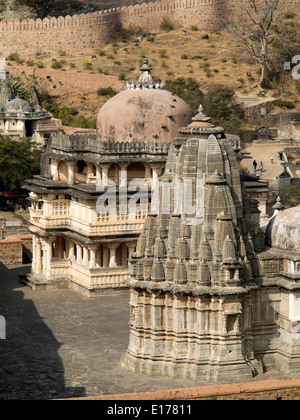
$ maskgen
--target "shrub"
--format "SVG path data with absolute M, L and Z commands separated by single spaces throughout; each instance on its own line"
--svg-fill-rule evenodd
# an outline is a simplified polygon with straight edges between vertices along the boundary
M 181 57 L 181 59 L 187 59 L 188 58 L 186 54 L 183 54 Z
M 160 29 L 164 31 L 171 31 L 173 29 L 173 25 L 171 21 L 169 19 L 165 18 L 164 18 L 160 25 Z
M 297 80 L 295 83 L 296 89 L 298 94 L 300 94 L 300 80 Z
M 43 62 L 41 61 L 37 61 L 36 64 L 37 68 L 44 68 L 45 67 Z
M 98 52 L 99 56 L 105 56 L 106 54 L 103 50 L 99 50 Z
M 191 25 L 190 28 L 191 31 L 197 31 L 198 29 L 197 25 Z
M 12 61 L 14 61 L 19 62 L 20 60 L 19 54 L 16 52 L 14 53 L 12 53 L 8 55 L 7 60 Z
M 85 70 L 91 70 L 92 68 L 92 63 L 88 60 L 84 60 L 83 62 L 83 66 Z
M 120 73 L 118 77 L 118 80 L 122 81 L 125 80 L 126 77 L 125 73 Z
M 284 18 L 287 19 L 292 19 L 297 16 L 296 15 L 295 13 L 291 11 L 287 11 L 284 15 Z
M 159 53 L 159 57 L 161 58 L 165 58 L 166 56 L 166 52 L 168 52 L 164 49 L 160 49 L 158 53 Z
M 52 63 L 51 66 L 52 69 L 61 69 L 62 67 L 62 62 L 60 61 L 56 61 Z
M 293 102 L 291 101 L 279 99 L 276 100 L 276 105 L 281 108 L 284 108 L 291 109 L 295 108 L 295 106 Z
M 110 86 L 106 88 L 100 88 L 97 90 L 97 94 L 100 96 L 107 96 L 112 97 L 118 93 Z
M 154 42 L 155 40 L 156 39 L 152 36 L 149 36 L 145 39 L 149 42 Z
M 119 60 L 115 60 L 114 63 L 116 65 L 121 65 L 121 62 Z

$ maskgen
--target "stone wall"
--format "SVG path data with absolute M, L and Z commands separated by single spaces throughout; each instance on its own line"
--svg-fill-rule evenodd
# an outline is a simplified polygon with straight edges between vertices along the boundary
M 32 257 L 32 235 L 25 235 L 19 236 L 15 236 L 10 236 L 4 240 L 0 240 L 0 266 L 7 266 L 20 265 L 30 261 Z
M 140 401 L 145 400 L 152 400 L 151 404 L 155 401 L 161 401 L 157 404 L 163 404 L 162 401 L 178 401 L 213 400 L 300 400 L 300 378 L 293 379 L 269 380 L 229 384 L 221 385 L 203 386 L 192 388 L 185 388 L 150 392 L 126 394 L 106 395 L 97 397 L 75 398 L 77 400 L 135 400 L 138 406 Z
M 64 17 L 39 19 L 35 20 L 29 19 L 0 22 L 0 51 L 4 55 L 17 51 L 21 53 L 25 50 L 29 56 L 38 53 L 44 53 L 62 50 L 69 51 L 90 48 L 98 48 L 109 41 L 111 33 L 119 26 L 126 28 L 133 26 L 139 27 L 146 31 L 157 30 L 165 17 L 171 20 L 175 27 L 188 27 L 193 24 L 197 25 L 199 29 L 207 31 L 214 31 L 219 29 L 222 20 L 226 18 L 233 19 L 241 16 L 241 8 L 247 0 L 160 0 L 153 3 L 144 4 L 101 11 L 90 14 L 84 14 Z M 298 0 L 285 0 L 286 5 L 285 10 L 290 10 L 300 11 L 300 5 Z

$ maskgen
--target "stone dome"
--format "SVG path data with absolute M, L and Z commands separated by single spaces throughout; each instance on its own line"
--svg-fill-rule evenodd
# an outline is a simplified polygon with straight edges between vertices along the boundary
M 4 108 L 4 112 L 9 113 L 30 113 L 34 112 L 34 111 L 33 107 L 29 104 L 29 102 L 19 97 L 16 98 L 10 101 L 6 104 Z
M 159 143 L 171 143 L 174 137 L 178 136 L 178 129 L 189 124 L 194 114 L 190 106 L 179 97 L 164 89 L 164 83 L 154 83 L 151 74 L 151 68 L 148 64 L 147 60 L 144 60 L 140 77 L 136 83 L 127 83 L 127 89 L 116 95 L 106 102 L 100 110 L 97 119 L 97 137 L 100 142 L 142 142 L 151 141 Z
M 280 212 L 271 219 L 267 226 L 266 233 L 266 244 L 272 247 L 284 250 L 296 251 L 300 251 L 300 206 L 296 206 L 282 211 Z

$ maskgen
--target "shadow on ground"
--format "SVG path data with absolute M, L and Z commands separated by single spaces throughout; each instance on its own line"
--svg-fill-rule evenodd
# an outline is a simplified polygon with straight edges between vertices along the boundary
M 85 391 L 83 387 L 65 387 L 64 368 L 61 358 L 58 353 L 62 343 L 57 340 L 38 312 L 33 300 L 25 298 L 23 291 L 17 289 L 21 287 L 18 276 L 20 272 L 27 273 L 30 269 L 29 265 L 21 268 L 11 269 L 0 267 L 0 315 L 6 318 L 6 340 L 0 340 L 0 399 L 41 399 L 62 398 L 78 396 L 85 396 Z

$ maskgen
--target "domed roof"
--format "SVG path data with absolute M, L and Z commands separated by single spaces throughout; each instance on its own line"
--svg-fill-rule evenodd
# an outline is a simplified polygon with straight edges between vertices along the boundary
M 21 97 L 16 97 L 16 98 L 10 101 L 6 104 L 4 108 L 4 112 L 11 113 L 30 113 L 34 112 L 34 110 L 32 106 L 26 100 L 19 98 Z
M 300 251 L 300 206 L 296 206 L 282 211 L 272 218 L 269 223 L 266 230 L 266 241 L 267 245 L 284 250 Z
M 97 119 L 97 137 L 100 142 L 142 142 L 151 141 L 161 143 L 171 143 L 178 134 L 178 129 L 185 126 L 190 123 L 194 114 L 190 106 L 179 97 L 164 89 L 164 83 L 155 83 L 152 78 L 151 73 L 151 69 L 146 59 L 140 69 L 141 73 L 137 83 L 127 83 L 127 89 L 116 95 L 106 102 L 100 110 Z

